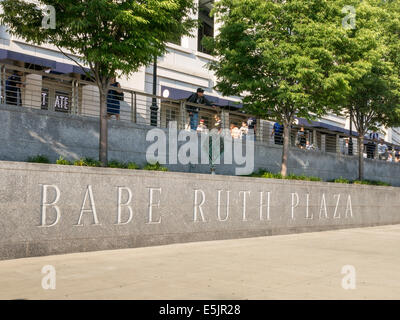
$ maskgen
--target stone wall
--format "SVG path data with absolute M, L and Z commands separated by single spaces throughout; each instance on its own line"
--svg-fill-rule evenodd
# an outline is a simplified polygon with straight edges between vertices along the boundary
M 400 223 L 400 204 L 399 189 L 394 187 L 377 187 L 328 183 L 279 180 L 204 174 L 196 174 L 66 166 L 0 161 L 0 259 L 5 259 L 66 253 L 157 245 L 173 243 L 261 236 Z
M 28 157 L 43 154 L 48 156 L 53 162 L 60 156 L 70 160 L 77 159 L 84 157 L 98 158 L 98 148 L 99 126 L 98 119 L 93 117 L 85 117 L 19 107 L 0 105 L 0 160 L 17 161 L 26 161 Z M 342 156 L 337 154 L 299 150 L 298 148 L 290 150 L 288 169 L 290 173 L 312 175 L 327 180 L 343 177 L 349 179 L 357 179 L 358 163 L 357 157 Z M 109 124 L 109 160 L 115 159 L 122 161 L 132 161 L 142 165 L 146 163 L 146 150 L 151 143 L 146 141 L 146 135 L 152 127 L 119 121 L 111 120 Z M 400 164 L 394 163 L 365 159 L 365 179 L 385 181 L 400 187 Z M 281 160 L 281 147 L 255 141 L 254 166 L 255 170 L 262 168 L 275 172 L 279 172 Z M 172 170 L 179 172 L 210 173 L 209 165 L 189 165 L 176 164 L 167 166 Z M 236 165 L 220 165 L 215 169 L 218 174 L 234 175 Z M 184 142 L 178 142 L 179 148 Z

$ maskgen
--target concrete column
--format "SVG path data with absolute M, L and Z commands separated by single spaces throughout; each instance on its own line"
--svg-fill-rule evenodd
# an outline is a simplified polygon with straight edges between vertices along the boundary
M 336 134 L 336 153 L 339 154 L 340 154 L 340 141 L 339 134 Z
M 193 51 L 193 52 L 197 51 L 198 34 L 198 30 L 196 27 L 191 33 L 189 36 L 183 36 L 181 40 L 181 46 L 187 49 L 189 49 Z M 192 18 L 196 20 L 198 19 L 198 12 L 195 12 L 197 13 L 191 15 L 191 19 Z M 199 5 L 199 0 L 194 0 L 194 3 L 197 8 Z
M 33 74 L 29 74 L 25 75 L 25 86 L 22 91 L 22 106 L 26 106 L 28 107 L 40 109 L 41 107 L 41 99 L 42 81 L 42 77 L 41 75 Z
M 313 143 L 315 147 L 318 147 L 317 132 L 314 128 L 313 133 Z
M 228 111 L 224 109 L 221 112 L 222 129 L 229 129 L 230 126 L 229 111 Z
M 321 151 L 324 152 L 326 151 L 326 136 L 325 134 L 321 134 Z

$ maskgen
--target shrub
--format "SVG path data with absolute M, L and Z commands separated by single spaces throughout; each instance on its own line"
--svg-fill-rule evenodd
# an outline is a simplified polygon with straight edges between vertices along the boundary
M 322 179 L 318 177 L 290 174 L 285 177 L 285 178 L 279 173 L 274 173 L 264 170 L 259 170 L 258 172 L 251 175 L 250 176 L 254 177 L 258 177 L 272 179 L 282 179 L 295 180 L 314 181 L 322 181 Z
M 280 173 L 275 173 L 277 174 L 268 171 L 264 169 L 261 169 L 256 172 L 255 172 L 248 176 L 253 177 L 267 178 L 276 179 L 282 179 L 282 177 Z
M 349 184 L 351 183 L 350 180 L 346 179 L 342 177 L 338 178 L 333 180 L 334 183 L 340 183 Z
M 91 158 L 85 158 L 77 160 L 74 163 L 75 166 L 82 166 L 95 167 L 99 167 L 101 166 L 100 162 Z
M 136 169 L 139 169 L 139 167 L 136 163 L 132 162 L 128 162 L 127 165 L 127 169 L 134 169 L 132 170 Z
M 149 163 L 143 168 L 144 170 L 159 171 L 167 171 L 169 170 L 165 167 L 161 165 L 158 162 L 154 164 L 149 164 Z
M 125 169 L 127 168 L 127 164 L 120 162 L 117 160 L 112 160 L 108 163 L 108 167 L 113 168 L 118 168 Z
M 360 181 L 361 180 L 356 180 L 352 182 L 355 184 L 369 185 L 382 186 L 391 186 L 391 184 L 385 182 L 379 181 L 368 180 L 364 180 Z
M 308 178 L 309 180 L 307 181 L 323 181 L 322 178 L 317 177 L 313 176 L 309 176 Z
M 76 166 L 86 166 L 85 161 L 84 163 L 84 159 L 78 159 L 80 160 L 75 160 L 73 164 Z
M 281 174 L 279 173 L 266 172 L 262 172 L 261 176 L 259 176 L 263 178 L 276 179 L 281 179 L 283 178 Z
M 300 175 L 290 174 L 284 179 L 295 180 L 312 181 L 322 181 L 322 179 L 318 177 L 310 176 Z
M 38 156 L 29 157 L 27 161 L 29 162 L 36 163 L 45 163 L 49 164 L 50 162 L 50 161 L 47 156 L 43 155 L 36 155 Z
M 65 159 L 61 156 L 60 155 L 59 159 L 56 160 L 56 164 L 61 165 L 71 165 L 73 164 L 69 161 Z

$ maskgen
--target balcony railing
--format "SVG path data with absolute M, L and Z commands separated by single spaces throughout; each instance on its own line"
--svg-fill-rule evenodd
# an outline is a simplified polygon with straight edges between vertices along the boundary
M 0 100 L 2 104 L 14 105 L 18 107 L 26 107 L 76 115 L 92 117 L 99 117 L 99 109 L 100 101 L 97 86 L 92 82 L 82 80 L 78 77 L 73 77 L 18 67 L 2 63 L 0 67 L 0 79 L 1 83 Z M 116 121 L 129 122 L 149 126 L 156 123 L 159 128 L 167 128 L 171 121 L 177 122 L 178 129 L 185 129 L 190 130 L 190 115 L 188 111 L 189 106 L 198 108 L 198 123 L 202 123 L 198 131 L 205 132 L 214 128 L 231 129 L 232 136 L 239 139 L 246 131 L 246 125 L 241 125 L 256 117 L 237 110 L 233 110 L 217 106 L 212 107 L 190 103 L 185 100 L 175 100 L 130 89 L 111 86 L 107 99 L 107 110 L 110 121 Z M 290 148 L 303 150 L 307 152 L 324 152 L 344 156 L 358 156 L 357 137 L 350 139 L 349 134 L 306 125 L 302 126 L 293 125 L 290 131 Z M 400 161 L 400 146 L 384 142 L 388 149 L 383 153 L 378 153 L 386 148 L 378 145 L 378 141 L 364 139 L 364 157 L 374 159 Z M 280 132 L 273 132 L 273 123 L 267 119 L 257 119 L 255 130 L 256 141 L 266 144 L 272 147 L 282 147 L 282 138 Z M 151 108 L 153 104 L 154 98 L 158 110 L 152 113 Z M 21 75 L 16 74 L 21 71 Z

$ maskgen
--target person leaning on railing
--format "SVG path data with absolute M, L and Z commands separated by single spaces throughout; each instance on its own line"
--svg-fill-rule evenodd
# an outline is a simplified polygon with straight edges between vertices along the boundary
M 379 143 L 378 146 L 378 154 L 379 160 L 387 160 L 388 154 L 388 146 L 384 143 L 384 139 L 381 138 Z
M 187 98 L 187 102 L 197 104 L 203 104 L 209 106 L 214 106 L 204 95 L 204 91 L 202 88 L 198 88 L 197 91 Z M 190 129 L 196 131 L 198 126 L 198 119 L 199 107 L 196 106 L 186 105 L 186 109 L 189 114 L 190 120 Z

